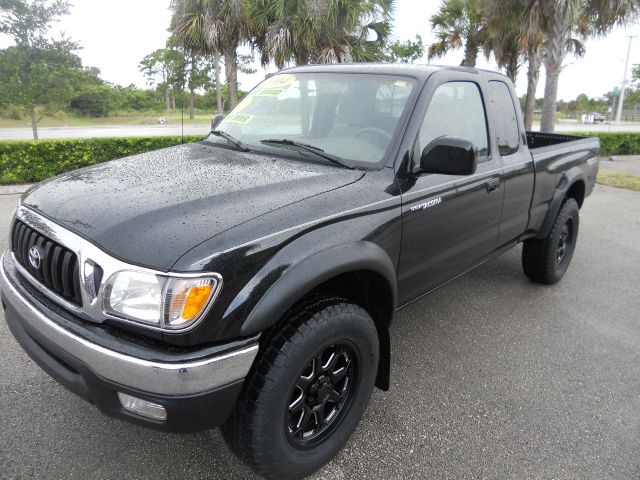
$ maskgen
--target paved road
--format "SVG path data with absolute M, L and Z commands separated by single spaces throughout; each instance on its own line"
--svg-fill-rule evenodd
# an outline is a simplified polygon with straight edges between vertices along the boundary
M 144 136 L 177 136 L 181 135 L 182 129 L 180 125 L 151 125 L 147 126 L 111 126 L 89 127 L 59 127 L 39 128 L 38 132 L 41 139 L 70 138 L 113 137 Z M 30 128 L 5 128 L 0 130 L 0 140 L 9 140 L 16 139 L 29 140 L 33 138 L 32 132 Z M 206 135 L 210 130 L 210 125 L 185 125 L 184 130 L 184 135 Z
M 147 126 L 111 126 L 89 127 L 52 127 L 39 129 L 39 135 L 41 139 L 58 138 L 79 138 L 102 137 L 147 136 L 168 136 L 181 134 L 181 127 L 177 125 L 149 125 Z M 635 132 L 640 131 L 640 123 L 631 123 L 619 125 L 614 125 L 610 128 L 608 124 L 588 125 L 573 123 L 562 123 L 557 126 L 557 132 L 588 131 L 600 132 L 613 131 Z M 0 140 L 21 139 L 33 139 L 31 128 L 5 128 L 0 130 Z M 204 135 L 208 133 L 209 125 L 185 125 L 184 135 Z M 534 130 L 539 130 L 539 126 L 534 126 Z
M 400 312 L 391 332 L 393 349 L 393 385 L 389 392 L 375 392 L 364 420 L 347 447 L 315 479 L 477 478 L 640 479 L 640 327 L 638 286 L 640 282 L 640 193 L 600 186 L 584 207 L 579 243 L 571 268 L 562 283 L 550 288 L 530 284 L 521 273 L 519 247 Z M 0 356 L 3 368 L 0 378 L 0 478 L 139 479 L 178 478 L 224 480 L 252 478 L 250 472 L 230 454 L 217 431 L 185 436 L 157 433 L 107 418 L 51 380 L 22 352 L 0 319 Z M 15 196 L 0 196 L 0 231 L 6 232 Z

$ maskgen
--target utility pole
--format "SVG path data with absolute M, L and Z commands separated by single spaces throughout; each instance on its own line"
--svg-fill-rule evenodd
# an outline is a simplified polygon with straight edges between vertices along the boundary
M 630 55 L 631 51 L 632 41 L 636 36 L 629 36 L 629 42 L 627 54 L 626 58 L 625 67 L 618 103 L 616 118 L 616 123 L 619 124 L 621 120 L 622 111 L 623 107 L 625 91 L 627 83 L 627 73 L 629 65 Z

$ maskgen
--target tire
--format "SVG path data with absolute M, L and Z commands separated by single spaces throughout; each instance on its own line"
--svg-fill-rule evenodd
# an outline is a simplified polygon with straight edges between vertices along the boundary
M 575 199 L 567 198 L 560 209 L 548 235 L 542 239 L 529 239 L 524 242 L 522 253 L 522 264 L 525 275 L 532 281 L 543 284 L 553 284 L 559 281 L 565 274 L 570 264 L 576 245 L 579 228 L 579 207 Z
M 266 478 L 289 479 L 300 478 L 313 472 L 329 461 L 345 444 L 357 426 L 369 402 L 376 377 L 379 359 L 379 346 L 376 328 L 372 319 L 362 308 L 343 299 L 327 296 L 317 296 L 306 301 L 293 308 L 261 343 L 260 352 L 245 382 L 233 413 L 221 430 L 231 450 L 255 471 Z M 324 416 L 327 425 L 323 427 L 318 415 Z

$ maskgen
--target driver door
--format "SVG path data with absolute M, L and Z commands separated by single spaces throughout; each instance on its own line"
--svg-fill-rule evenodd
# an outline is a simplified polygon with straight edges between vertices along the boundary
M 415 174 L 409 188 L 404 190 L 402 211 L 403 221 L 402 245 L 398 279 L 401 305 L 418 297 L 479 263 L 496 249 L 503 198 L 502 178 L 503 173 L 499 156 L 492 153 L 486 112 L 480 85 L 472 81 L 443 82 L 433 89 L 422 122 L 414 150 L 414 163 L 418 163 L 422 151 L 432 140 L 444 136 L 458 137 L 472 142 L 478 149 L 478 165 L 475 174 L 467 176 L 459 176 L 436 174 Z

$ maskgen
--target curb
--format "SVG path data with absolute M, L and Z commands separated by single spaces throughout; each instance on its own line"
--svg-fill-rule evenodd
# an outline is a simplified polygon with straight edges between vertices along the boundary
M 0 195 L 14 195 L 23 193 L 29 189 L 33 184 L 23 184 L 19 185 L 0 185 Z

